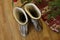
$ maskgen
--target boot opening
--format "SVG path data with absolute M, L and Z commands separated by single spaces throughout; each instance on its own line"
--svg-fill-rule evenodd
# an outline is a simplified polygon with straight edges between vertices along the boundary
M 27 7 L 27 9 L 32 16 L 37 18 L 38 17 L 39 17 L 37 10 L 32 6 L 28 6 L 30 7 Z
M 41 12 L 39 8 L 33 3 L 29 3 L 25 5 L 24 8 L 28 15 L 33 19 L 40 19 L 41 15 Z
M 16 14 L 17 18 L 20 22 L 25 23 L 26 21 L 25 15 L 24 15 L 22 11 L 18 10 L 16 10 Z

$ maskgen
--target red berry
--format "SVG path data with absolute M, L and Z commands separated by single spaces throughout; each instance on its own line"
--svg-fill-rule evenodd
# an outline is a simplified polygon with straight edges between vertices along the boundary
M 48 17 L 48 14 L 43 14 L 42 17 L 43 20 L 46 21 Z
M 51 25 L 55 24 L 55 22 L 53 18 L 52 18 L 46 22 L 50 23 L 49 24 L 49 26 L 53 26 Z
M 56 22 L 55 20 L 56 24 L 60 24 L 60 15 L 56 17 Z
M 58 26 L 60 23 L 60 21 L 58 20 L 55 21 Z
M 59 14 L 56 18 L 56 19 L 60 21 L 60 16 Z
M 17 2 L 17 0 L 12 0 L 15 2 Z

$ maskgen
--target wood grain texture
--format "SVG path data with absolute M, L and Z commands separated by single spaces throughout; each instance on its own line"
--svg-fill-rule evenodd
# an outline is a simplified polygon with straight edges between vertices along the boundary
M 43 30 L 42 30 L 39 32 L 36 31 L 32 25 L 31 23 L 31 26 L 28 27 L 30 28 L 29 30 L 29 34 L 28 34 L 26 38 L 25 36 L 25 38 L 20 35 L 19 26 L 20 26 L 15 20 L 13 16 L 13 14 L 12 9 L 13 11 L 12 4 L 12 0 L 0 0 L 0 40 L 60 40 L 60 34 L 58 33 L 56 33 L 50 30 L 48 26 L 44 23 L 44 20 L 43 22 L 41 18 L 40 21 L 42 22 Z M 19 3 L 19 5 L 20 5 L 20 4 Z

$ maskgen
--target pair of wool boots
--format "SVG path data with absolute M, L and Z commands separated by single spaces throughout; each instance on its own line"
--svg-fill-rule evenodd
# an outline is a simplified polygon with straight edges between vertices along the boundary
M 42 29 L 41 25 L 40 25 L 38 20 L 41 18 L 41 12 L 38 8 L 34 3 L 29 3 L 25 4 L 22 8 L 20 7 L 14 7 L 13 12 L 14 17 L 16 20 L 20 25 L 20 31 L 22 36 L 26 36 L 28 33 L 28 24 L 30 20 L 33 24 L 36 30 L 39 31 Z

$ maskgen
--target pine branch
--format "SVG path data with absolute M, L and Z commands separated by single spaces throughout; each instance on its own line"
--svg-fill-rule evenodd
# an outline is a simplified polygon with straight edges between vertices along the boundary
M 54 18 L 59 15 L 60 15 L 60 0 L 55 0 L 50 2 L 49 1 L 49 6 L 51 9 L 49 16 L 48 14 L 48 19 L 51 19 L 53 16 Z

